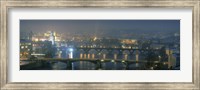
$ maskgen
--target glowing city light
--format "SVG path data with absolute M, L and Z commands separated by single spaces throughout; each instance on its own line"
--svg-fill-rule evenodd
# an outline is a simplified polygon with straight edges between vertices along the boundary
M 97 37 L 93 37 L 95 38 L 92 40 L 96 41 L 97 39 Z
M 37 41 L 35 42 L 39 41 L 37 38 L 33 41 Z
M 69 48 L 69 53 L 70 51 L 69 55 L 69 58 L 72 59 L 73 57 L 73 48 Z
M 73 52 L 73 48 L 70 48 L 69 51 L 72 52 Z

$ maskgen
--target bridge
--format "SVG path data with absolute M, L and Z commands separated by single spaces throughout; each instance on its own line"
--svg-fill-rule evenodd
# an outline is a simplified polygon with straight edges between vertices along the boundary
M 129 70 L 129 65 L 136 63 L 139 64 L 144 64 L 148 62 L 146 61 L 142 61 L 144 60 L 139 61 L 131 60 L 118 60 L 104 59 L 106 60 L 102 59 L 101 60 L 99 59 L 54 59 L 48 58 L 50 59 L 46 59 L 30 60 L 22 60 L 19 62 L 29 62 L 28 64 L 24 65 L 20 65 L 20 68 L 25 68 L 31 65 L 33 65 L 37 63 L 40 63 L 42 65 L 46 65 L 44 64 L 50 63 L 61 62 L 66 63 L 67 67 L 66 66 L 66 70 L 72 70 L 72 63 L 74 62 L 78 62 L 82 61 L 85 62 L 89 62 L 95 64 L 95 69 L 98 70 L 102 68 L 102 63 L 110 62 L 115 63 L 121 63 L 125 65 L 126 70 Z M 157 64 L 161 62 L 158 61 L 152 61 L 151 63 Z M 145 68 L 144 66 L 143 68 Z
M 121 48 L 117 47 L 116 48 L 110 47 L 101 47 L 103 48 L 97 47 L 98 48 L 94 47 L 73 47 L 76 49 L 80 49 L 91 50 L 89 49 L 102 50 L 104 49 L 109 50 L 124 50 L 122 51 L 127 50 L 135 50 L 144 51 L 148 51 L 152 50 L 157 51 L 161 49 L 140 49 L 131 47 L 129 48 L 123 48 L 119 47 Z
M 86 47 L 73 47 L 73 52 L 69 50 L 69 52 L 70 52 L 74 54 L 79 56 L 75 58 L 86 59 L 93 59 L 97 58 L 102 59 L 112 59 L 116 60 L 121 59 L 127 60 L 131 59 L 134 60 L 139 61 L 139 59 L 142 59 L 142 55 L 141 57 L 140 54 L 146 53 L 150 51 L 153 51 L 157 53 L 161 50 L 159 49 L 137 49 L 132 47 L 130 48 L 102 48 Z

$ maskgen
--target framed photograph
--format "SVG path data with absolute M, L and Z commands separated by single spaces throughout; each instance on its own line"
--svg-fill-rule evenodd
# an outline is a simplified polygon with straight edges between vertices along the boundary
M 113 1 L 105 0 L 92 0 L 86 1 L 78 0 L 74 1 L 66 0 L 35 0 L 31 1 L 17 0 L 1 0 L 1 14 L 1 34 L 0 40 L 1 50 L 0 62 L 1 90 L 18 89 L 22 90 L 37 89 L 82 89 L 124 89 L 170 89 L 183 89 L 200 90 L 199 67 L 199 55 L 199 28 L 200 22 L 199 18 L 200 4 L 200 0 L 173 0 L 175 1 L 163 0 L 159 1 L 155 0 L 146 0 L 142 1 L 134 0 L 117 0 Z

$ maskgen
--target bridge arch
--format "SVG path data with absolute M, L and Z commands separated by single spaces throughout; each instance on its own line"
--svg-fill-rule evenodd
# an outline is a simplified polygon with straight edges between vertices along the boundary
M 125 50 L 121 53 L 123 53 L 123 58 L 124 60 L 128 60 L 129 59 L 130 51 L 129 50 Z
M 106 55 L 110 52 L 108 50 L 104 49 L 102 49 L 100 53 L 100 56 L 102 59 L 106 59 Z
M 115 60 L 117 59 L 120 52 L 121 51 L 115 50 L 112 51 L 113 57 Z
M 80 49 L 79 51 L 78 49 L 79 55 L 80 53 L 79 58 L 81 59 L 86 58 L 86 51 L 82 49 Z
M 95 54 L 96 56 L 97 52 L 95 49 L 90 49 L 88 52 L 88 59 L 95 59 Z
M 137 50 L 134 50 L 133 53 L 133 57 L 134 55 L 133 59 L 137 61 L 139 61 L 139 56 L 140 58 L 141 51 Z

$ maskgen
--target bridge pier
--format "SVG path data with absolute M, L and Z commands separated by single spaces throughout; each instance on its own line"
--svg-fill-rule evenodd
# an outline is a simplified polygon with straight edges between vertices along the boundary
M 63 53 L 59 52 L 58 57 L 59 58 L 61 58 L 61 54 Z
M 80 55 L 80 59 L 83 59 L 83 54 L 81 53 Z
M 66 60 L 67 65 L 66 69 L 68 70 L 72 70 L 72 62 L 68 60 L 67 62 Z
M 88 58 L 87 57 L 86 53 L 85 55 L 84 53 L 84 59 Z
M 129 62 L 126 62 L 126 66 L 125 69 L 128 70 L 129 70 Z
M 96 58 L 95 57 L 95 54 L 92 54 L 92 59 Z
M 87 58 L 90 59 L 90 55 L 89 53 Z
M 103 59 L 106 59 L 106 54 L 103 54 Z
M 139 54 L 136 54 L 136 60 L 138 63 L 139 59 Z
M 102 65 L 100 60 L 96 61 L 96 70 L 102 69 Z
M 114 54 L 114 58 L 116 61 L 117 58 L 117 54 Z
M 128 54 L 124 54 L 124 60 L 127 60 L 128 58 Z

